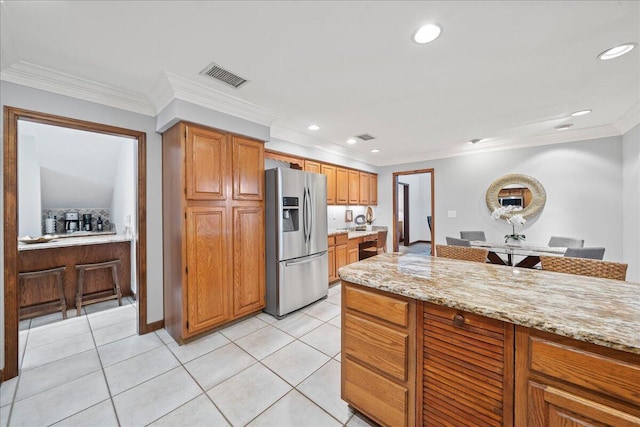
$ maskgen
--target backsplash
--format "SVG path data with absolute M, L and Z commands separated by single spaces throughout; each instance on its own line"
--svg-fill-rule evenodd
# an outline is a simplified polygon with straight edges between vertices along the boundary
M 111 210 L 103 208 L 65 208 L 63 209 L 47 209 L 42 211 L 42 226 L 43 236 L 46 232 L 45 225 L 45 219 L 49 217 L 56 217 L 56 229 L 55 233 L 60 234 L 65 232 L 65 213 L 70 212 L 78 212 L 80 224 L 82 224 L 82 214 L 92 214 L 92 230 L 96 232 L 96 224 L 99 216 L 102 218 L 103 224 L 103 231 L 115 231 L 115 225 L 110 220 Z
M 327 207 L 327 211 L 328 229 L 332 230 L 355 227 L 356 225 L 355 220 L 358 215 L 365 215 L 366 211 L 366 206 L 335 206 L 331 205 Z M 345 212 L 350 209 L 352 212 L 353 221 L 349 222 L 345 221 Z M 375 217 L 375 207 L 371 207 L 374 209 L 374 219 Z M 374 220 L 374 225 L 377 225 Z

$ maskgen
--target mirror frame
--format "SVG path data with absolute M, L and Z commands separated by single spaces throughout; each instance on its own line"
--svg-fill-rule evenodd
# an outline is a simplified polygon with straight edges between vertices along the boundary
M 527 219 L 539 214 L 542 210 L 546 202 L 546 193 L 541 183 L 535 179 L 529 176 L 520 174 L 509 174 L 496 179 L 489 187 L 486 194 L 486 203 L 488 208 L 492 212 L 496 209 L 501 207 L 498 200 L 498 196 L 501 190 L 508 185 L 521 184 L 528 188 L 532 194 L 531 203 L 518 213 Z

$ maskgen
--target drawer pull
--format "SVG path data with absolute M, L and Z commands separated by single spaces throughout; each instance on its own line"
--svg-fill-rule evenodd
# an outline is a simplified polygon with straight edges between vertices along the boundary
M 465 319 L 463 315 L 459 314 L 456 314 L 453 318 L 453 324 L 457 327 L 463 327 L 465 323 Z

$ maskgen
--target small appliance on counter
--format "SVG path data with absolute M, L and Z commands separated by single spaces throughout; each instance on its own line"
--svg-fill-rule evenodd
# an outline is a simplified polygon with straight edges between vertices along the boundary
M 103 231 L 103 222 L 101 216 L 99 216 L 96 225 L 96 230 L 99 232 Z
M 90 214 L 83 214 L 83 225 L 82 230 L 85 231 L 92 231 L 92 215 Z
M 66 233 L 70 233 L 75 232 L 80 230 L 79 216 L 79 212 L 66 212 L 65 215 L 65 231 Z

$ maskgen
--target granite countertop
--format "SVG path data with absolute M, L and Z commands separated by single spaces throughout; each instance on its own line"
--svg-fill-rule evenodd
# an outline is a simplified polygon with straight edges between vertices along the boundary
M 333 236 L 343 234 L 348 234 L 348 239 L 353 239 L 372 235 L 376 235 L 379 231 L 383 230 L 387 230 L 387 226 L 374 226 L 372 230 L 368 231 L 364 230 L 344 229 L 332 229 L 328 230 L 328 236 Z
M 488 264 L 411 254 L 387 253 L 339 268 L 339 275 L 341 279 L 368 287 L 481 315 L 491 318 L 564 336 L 640 355 L 640 283 L 635 283 Z
M 106 232 L 108 233 L 98 233 L 91 235 L 77 235 L 73 237 L 66 236 L 57 238 L 46 243 L 27 244 L 20 242 L 18 244 L 18 251 L 36 250 L 75 246 L 89 245 L 111 243 L 123 242 L 132 240 L 132 238 L 124 235 L 119 235 Z

